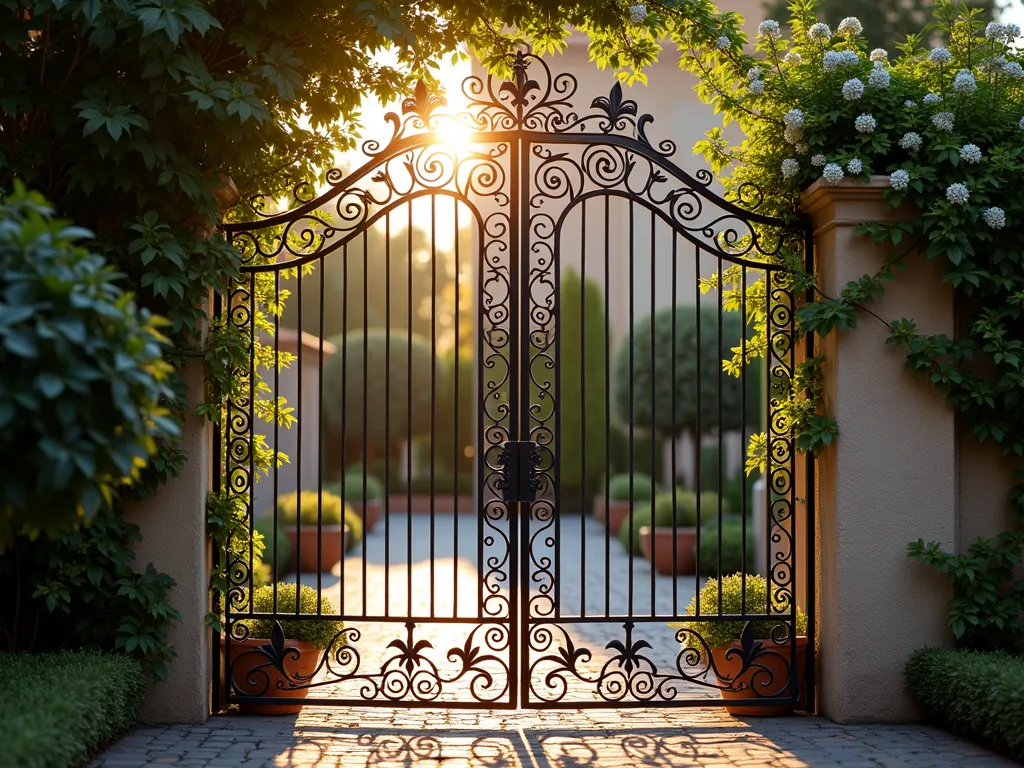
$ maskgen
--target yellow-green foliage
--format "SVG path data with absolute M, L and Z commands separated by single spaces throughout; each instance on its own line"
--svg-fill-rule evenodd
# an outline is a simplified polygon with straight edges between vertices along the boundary
M 343 621 L 316 619 L 281 619 L 280 623 L 286 639 L 310 643 L 318 648 L 324 648 L 342 642 L 338 635 L 344 628 Z M 276 606 L 275 601 L 275 585 L 265 585 L 252 591 L 253 611 L 259 613 L 296 614 L 296 584 L 276 583 Z M 299 614 L 318 614 L 318 595 L 316 589 L 302 584 L 299 590 Z M 237 622 L 249 628 L 251 638 L 270 638 L 272 630 L 272 621 L 265 619 L 247 619 Z M 319 613 L 328 616 L 336 613 L 336 608 L 327 597 L 319 596 Z
M 346 540 L 346 551 L 350 551 L 356 548 L 361 542 L 363 538 L 363 531 L 362 516 L 353 510 L 350 506 L 345 505 L 345 524 L 348 529 Z
M 759 575 L 735 573 L 721 578 L 721 611 L 719 607 L 719 582 L 715 579 L 709 579 L 699 594 L 701 614 L 711 616 L 765 613 L 768 586 L 765 578 Z M 693 620 L 669 625 L 675 628 L 687 628 L 697 633 L 710 648 L 716 648 L 739 638 L 746 623 L 744 620 L 724 621 Z M 766 620 L 752 623 L 755 638 L 763 640 L 787 634 L 783 626 L 789 619 L 790 606 L 773 596 L 773 610 L 780 613 L 778 620 Z M 807 617 L 798 607 L 796 623 L 798 636 L 807 633 Z M 689 648 L 701 649 L 701 643 L 696 637 L 688 633 L 684 642 Z M 696 615 L 697 597 L 693 597 L 687 608 L 686 615 Z
M 341 523 L 343 511 L 343 503 L 341 498 L 335 494 L 325 491 L 321 492 L 306 490 L 299 494 L 291 493 L 281 496 L 278 502 L 278 518 L 280 525 L 295 524 L 297 513 L 303 525 L 317 525 L 319 521 L 324 525 L 337 525 Z M 318 511 L 322 504 L 322 516 L 318 521 Z M 345 506 L 345 511 L 351 511 Z

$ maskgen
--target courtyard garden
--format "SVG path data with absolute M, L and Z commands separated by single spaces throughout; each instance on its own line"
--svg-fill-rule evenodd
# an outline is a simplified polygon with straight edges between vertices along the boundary
M 511 374 L 475 352 L 505 348 L 501 333 L 466 342 L 481 327 L 451 325 L 447 348 L 415 318 L 414 299 L 435 314 L 442 295 L 458 319 L 459 289 L 409 263 L 405 333 L 391 331 L 390 271 L 383 305 L 371 294 L 325 318 L 326 275 L 318 273 L 320 377 L 315 485 L 295 469 L 294 488 L 278 493 L 277 477 L 290 462 L 276 436 L 310 420 L 280 393 L 281 371 L 302 369 L 302 357 L 278 350 L 284 318 L 302 317 L 302 287 L 315 262 L 244 279 L 244 268 L 272 267 L 282 248 L 308 246 L 332 224 L 232 244 L 221 226 L 273 217 L 266 200 L 312 201 L 315 189 L 342 182 L 333 154 L 359 142 L 362 99 L 407 100 L 392 125 L 411 117 L 429 127 L 438 60 L 473 55 L 497 75 L 516 76 L 509 51 L 557 52 L 573 27 L 588 33 L 592 58 L 631 85 L 673 45 L 701 95 L 724 119 L 695 147 L 738 210 L 755 212 L 750 234 L 711 233 L 726 259 L 712 275 L 698 275 L 695 302 L 646 307 L 612 342 L 607 315 L 609 287 L 566 269 L 549 300 L 559 310 L 557 354 L 539 341 L 522 385 L 542 450 L 557 432 L 559 460 L 524 532 L 569 524 L 609 548 L 602 584 L 613 590 L 612 562 L 629 562 L 629 618 L 634 608 L 633 562 L 649 560 L 650 618 L 670 585 L 685 577 L 694 590 L 666 611 L 674 659 L 705 658 L 698 683 L 727 698 L 794 698 L 783 707 L 729 706 L 736 716 L 789 712 L 815 699 L 803 670 L 815 646 L 813 596 L 799 606 L 789 559 L 775 557 L 780 536 L 795 537 L 798 459 L 776 435 L 823 461 L 844 448 L 832 374 L 842 340 L 880 328 L 905 372 L 956 416 L 958 435 L 986 447 L 1008 493 L 988 506 L 971 539 L 898 541 L 922 583 L 944 582 L 945 630 L 894 668 L 922 717 L 966 739 L 1024 762 L 1024 580 L 1024 400 L 1023 251 L 1017 237 L 1024 149 L 1024 67 L 1020 28 L 950 1 L 935 5 L 934 21 L 891 50 L 870 46 L 861 20 L 824 18 L 813 0 L 792 0 L 786 18 L 764 20 L 748 40 L 741 17 L 703 0 L 622 4 L 304 4 L 126 0 L 110 4 L 11 1 L 0 34 L 0 438 L 5 466 L 0 484 L 0 740 L 19 766 L 81 766 L 128 731 L 196 652 L 175 647 L 174 634 L 191 619 L 178 609 L 179 583 L 146 558 L 148 511 L 176 485 L 214 471 L 201 524 L 182 519 L 208 554 L 180 572 L 208 575 L 204 637 L 232 634 L 224 665 L 248 662 L 244 695 L 300 696 L 325 665 L 350 663 L 359 634 L 345 615 L 345 561 L 360 558 L 365 614 L 367 554 L 403 503 L 408 553 L 426 541 L 413 498 L 429 513 L 430 591 L 434 595 L 434 512 L 482 519 L 479 570 L 485 571 L 508 521 L 487 505 L 502 487 L 479 483 L 499 462 L 484 449 L 476 411 L 509 407 Z M 855 235 L 885 258 L 832 293 L 805 249 L 822 231 L 787 240 L 776 221 L 804 233 L 808 194 L 875 193 L 892 219 L 856 222 Z M 933 277 L 956 309 L 955 326 L 941 333 L 892 307 L 907 285 Z M 626 640 L 607 644 L 628 688 L 647 657 L 627 621 Z M 778 243 L 767 257 L 786 285 L 750 278 L 741 258 L 762 240 Z M 408 671 L 408 686 L 427 647 L 409 638 L 378 643 Z M 553 388 L 531 366 L 558 357 L 557 422 L 544 410 Z M 614 121 L 637 112 L 620 90 L 593 102 Z M 570 641 L 546 657 L 570 670 L 592 652 Z M 467 638 L 447 659 L 479 675 L 480 651 Z M 213 457 L 189 455 L 187 435 L 218 434 Z M 875 582 L 872 600 L 890 602 L 916 585 Z M 772 644 L 792 650 L 792 662 L 763 678 Z M 508 585 L 479 576 L 482 612 Z M 740 621 L 752 602 L 788 620 Z M 542 535 L 539 573 L 549 573 L 556 537 Z M 559 605 L 541 577 L 526 599 Z M 274 488 L 272 505 L 256 510 L 256 483 Z M 764 505 L 766 541 L 754 537 L 756 504 Z M 405 610 L 413 617 L 414 567 L 410 557 Z M 587 583 L 581 562 L 579 616 L 585 619 Z M 339 575 L 337 603 L 318 579 Z M 459 548 L 453 544 L 452 583 L 460 582 Z M 792 340 L 773 333 L 783 321 L 794 324 Z M 431 240 L 408 225 L 408 242 Z M 255 701 L 252 712 L 283 710 Z M 390 233 L 376 247 L 391 255 Z

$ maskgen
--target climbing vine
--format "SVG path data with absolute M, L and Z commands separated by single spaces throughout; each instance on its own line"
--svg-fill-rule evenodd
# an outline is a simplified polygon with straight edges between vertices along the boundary
M 888 207 L 907 206 L 919 214 L 906 220 L 863 224 L 854 231 L 885 247 L 892 256 L 877 270 L 845 285 L 836 296 L 825 295 L 794 253 L 781 254 L 793 270 L 795 292 L 810 290 L 813 298 L 797 310 L 798 333 L 820 336 L 856 328 L 859 322 L 881 322 L 888 328 L 888 343 L 904 349 L 907 370 L 931 383 L 959 413 L 978 440 L 994 442 L 1011 459 L 1024 459 L 1024 324 L 1024 250 L 1017 235 L 1024 218 L 1020 189 L 1024 158 L 1024 57 L 1016 46 L 1022 31 L 1013 24 L 983 23 L 977 10 L 945 0 L 935 7 L 935 22 L 890 51 L 867 48 L 859 19 L 844 18 L 834 31 L 815 16 L 815 0 L 795 0 L 790 6 L 790 40 L 776 20 L 766 20 L 759 25 L 755 52 L 747 54 L 741 36 L 693 39 L 683 65 L 701 75 L 700 95 L 743 129 L 746 139 L 736 146 L 716 127 L 695 148 L 723 179 L 728 191 L 738 197 L 753 185 L 762 192 L 760 210 L 795 222 L 799 214 L 799 194 L 813 183 L 831 185 L 883 176 Z M 938 543 L 912 542 L 908 554 L 947 573 L 956 590 L 948 621 L 959 641 L 968 646 L 1011 646 L 1024 636 L 1024 585 L 1012 575 L 1024 549 L 1024 490 L 1018 485 L 1009 498 L 1017 527 L 992 540 L 979 539 L 964 555 L 945 552 Z M 955 335 L 921 333 L 913 318 L 883 319 L 871 309 L 901 270 L 912 270 L 918 255 L 937 265 L 943 280 L 953 287 L 962 324 Z M 820 379 L 824 360 L 818 356 L 799 365 L 789 386 L 784 410 L 804 451 L 817 453 L 837 436 L 839 427 L 824 409 Z M 747 468 L 763 461 L 764 437 L 754 436 Z

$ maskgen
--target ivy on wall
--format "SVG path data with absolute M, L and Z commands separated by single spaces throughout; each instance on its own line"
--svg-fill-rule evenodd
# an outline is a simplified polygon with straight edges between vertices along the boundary
M 790 6 L 790 41 L 774 19 L 760 23 L 754 54 L 743 53 L 743 40 L 731 37 L 695 42 L 684 66 L 702 75 L 701 96 L 742 127 L 747 139 L 734 146 L 717 127 L 696 147 L 737 197 L 755 186 L 761 193 L 761 211 L 796 221 L 800 192 L 815 181 L 828 185 L 882 175 L 889 181 L 883 197 L 891 208 L 907 205 L 919 213 L 910 220 L 864 224 L 854 231 L 888 248 L 892 257 L 879 269 L 845 285 L 838 296 L 825 296 L 793 252 L 788 255 L 796 291 L 812 290 L 814 298 L 797 311 L 799 333 L 822 335 L 855 328 L 865 316 L 888 327 L 888 342 L 906 350 L 906 369 L 928 381 L 956 408 L 977 439 L 994 442 L 1012 460 L 1024 459 L 1024 324 L 1024 252 L 1017 233 L 1024 218 L 1019 189 L 1024 162 L 1024 57 L 1016 46 L 1022 31 L 1014 25 L 981 21 L 979 10 L 945 0 L 935 7 L 935 22 L 897 46 L 897 52 L 868 48 L 861 21 L 847 16 L 834 30 L 815 16 L 815 0 L 795 0 Z M 964 553 L 945 552 L 937 542 L 909 544 L 910 557 L 938 568 L 955 585 L 947 619 L 957 639 L 969 647 L 1015 647 L 1024 635 L 1024 582 L 1013 579 L 1024 550 L 1024 487 L 1017 486 L 1009 500 L 1018 527 L 991 540 L 979 539 Z M 954 288 L 963 326 L 956 336 L 922 334 L 912 318 L 884 319 L 870 309 L 914 254 L 937 264 L 943 280 Z M 819 357 L 804 362 L 794 376 L 785 410 L 804 450 L 818 452 L 832 441 L 840 428 L 822 407 L 820 373 L 825 360 Z M 760 461 L 755 440 L 748 467 Z M 933 47 L 924 45 L 925 38 L 945 42 Z

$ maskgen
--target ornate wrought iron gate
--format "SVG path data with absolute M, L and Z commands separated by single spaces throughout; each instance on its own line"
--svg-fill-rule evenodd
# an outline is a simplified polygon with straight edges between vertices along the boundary
M 518 54 L 510 80 L 469 78 L 463 88 L 469 107 L 456 115 L 422 87 L 386 118 L 393 135 L 364 142 L 365 164 L 349 172 L 331 170 L 322 195 L 296 189 L 293 208 L 226 229 L 245 256 L 242 274 L 218 311 L 249 338 L 249 355 L 218 432 L 221 492 L 236 505 L 241 524 L 232 549 L 216 704 L 280 705 L 280 692 L 308 688 L 308 703 L 455 707 L 704 705 L 718 703 L 723 689 L 741 706 L 799 700 L 814 669 L 799 637 L 808 633 L 796 605 L 814 605 L 810 578 L 800 592 L 797 549 L 813 539 L 810 478 L 780 406 L 795 367 L 794 302 L 782 256 L 809 252 L 808 232 L 757 213 L 758 191 L 745 187 L 737 205 L 710 191 L 711 173 L 688 174 L 672 161 L 676 145 L 647 137 L 652 120 L 616 86 L 582 111 L 571 105 L 577 82 L 530 54 Z M 765 489 L 738 480 L 749 438 L 764 431 Z M 735 571 L 765 576 L 742 578 L 706 602 L 692 599 L 706 579 Z M 347 535 L 340 535 L 335 492 L 354 507 Z M 247 542 L 260 527 L 274 532 L 261 559 Z M 661 494 L 639 474 L 641 467 L 669 490 L 685 483 L 695 492 Z M 345 557 L 355 527 L 372 528 L 376 530 Z M 271 459 L 272 470 L 257 484 L 260 457 Z M 739 638 L 733 651 L 712 651 L 732 634 Z M 300 585 L 313 591 L 300 609 Z

